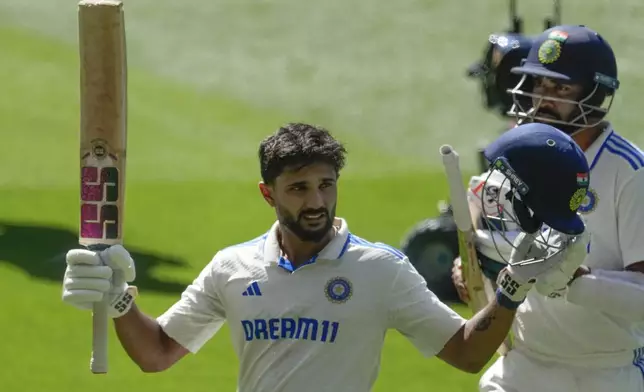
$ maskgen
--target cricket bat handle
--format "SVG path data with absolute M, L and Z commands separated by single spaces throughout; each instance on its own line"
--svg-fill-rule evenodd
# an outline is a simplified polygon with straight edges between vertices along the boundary
M 454 221 L 458 229 L 464 232 L 470 232 L 472 229 L 472 221 L 469 210 L 466 191 L 462 181 L 462 176 L 459 164 L 459 156 L 455 150 L 449 145 L 442 145 L 440 150 L 448 182 L 450 196 L 452 205 L 457 207 L 452 209 Z
M 104 293 L 103 299 L 99 302 L 94 303 L 93 307 L 92 322 L 92 350 L 90 362 L 90 370 L 95 374 L 106 374 L 108 370 L 108 327 L 109 325 L 108 310 L 110 298 L 109 291 Z M 91 245 L 86 248 L 93 251 L 99 252 L 107 248 L 107 245 Z
M 108 365 L 107 343 L 108 339 L 108 315 L 109 297 L 106 292 L 104 299 L 100 302 L 93 304 L 92 326 L 92 351 L 90 363 L 90 368 L 93 374 L 103 374 L 107 373 Z

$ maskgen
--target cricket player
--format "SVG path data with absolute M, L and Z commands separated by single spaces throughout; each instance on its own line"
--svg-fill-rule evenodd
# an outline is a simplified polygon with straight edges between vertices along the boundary
M 575 279 L 562 289 L 543 287 L 532 290 L 518 311 L 513 329 L 515 349 L 497 360 L 480 379 L 480 391 L 508 392 L 512 391 L 591 392 L 607 391 L 644 392 L 644 243 L 644 169 L 644 154 L 638 147 L 615 131 L 606 117 L 619 86 L 616 61 L 613 50 L 601 35 L 587 27 L 567 25 L 550 28 L 537 37 L 523 64 L 511 71 L 523 76 L 518 85 L 509 91 L 515 103 L 510 112 L 522 123 L 545 123 L 553 125 L 570 135 L 583 150 L 590 168 L 590 186 L 579 210 L 588 226 L 590 241 L 585 260 L 574 274 Z M 502 269 L 510 249 L 495 246 L 501 236 L 514 237 L 513 228 L 484 233 L 477 239 L 483 254 L 480 261 L 491 278 Z M 456 259 L 452 277 L 463 299 L 468 300 L 463 290 L 465 284 Z M 520 97 L 530 97 L 532 104 L 526 107 Z M 472 179 L 472 184 L 481 183 L 485 174 Z M 553 186 L 549 192 L 556 193 L 560 190 Z M 481 186 L 471 191 L 480 193 Z
M 218 251 L 176 303 L 156 319 L 147 315 L 135 305 L 136 288 L 128 284 L 135 280 L 135 264 L 125 248 L 117 245 L 99 252 L 73 248 L 67 254 L 62 300 L 84 310 L 107 295 L 111 301 L 110 313 L 120 342 L 130 357 L 146 373 L 166 370 L 189 353 L 196 353 L 228 321 L 239 364 L 238 392 L 346 391 L 358 392 L 371 390 L 378 373 L 382 347 L 387 329 L 398 329 L 426 358 L 435 356 L 461 370 L 476 374 L 486 365 L 510 329 L 516 309 L 535 283 L 578 268 L 585 254 L 585 226 L 570 204 L 571 194 L 585 193 L 588 186 L 575 180 L 577 173 L 588 173 L 588 166 L 582 152 L 566 134 L 546 125 L 538 137 L 517 127 L 517 135 L 497 144 L 493 156 L 511 163 L 525 151 L 542 156 L 542 160 L 562 167 L 547 178 L 558 185 L 562 192 L 552 193 L 544 185 L 540 167 L 516 165 L 514 178 L 524 178 L 531 197 L 525 199 L 524 205 L 547 216 L 546 223 L 565 232 L 554 233 L 548 241 L 537 244 L 530 235 L 518 236 L 516 243 L 524 250 L 513 252 L 512 259 L 517 264 L 501 270 L 500 278 L 505 284 L 498 288 L 495 300 L 467 321 L 437 299 L 403 253 L 385 244 L 368 241 L 352 233 L 346 220 L 336 216 L 338 179 L 345 162 L 345 148 L 323 128 L 301 123 L 286 125 L 260 143 L 259 156 L 262 180 L 259 185 L 261 196 L 276 213 L 277 219 L 267 232 L 251 240 Z M 539 249 L 539 261 L 523 265 L 519 262 L 532 257 L 529 250 Z M 549 145 L 557 139 L 557 147 Z

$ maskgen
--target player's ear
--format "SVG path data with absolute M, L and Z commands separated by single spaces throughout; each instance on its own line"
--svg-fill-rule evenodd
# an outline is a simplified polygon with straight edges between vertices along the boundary
M 272 190 L 270 186 L 266 184 L 262 181 L 260 181 L 259 185 L 259 189 L 262 195 L 262 196 L 265 200 L 272 208 L 276 205 L 272 196 Z

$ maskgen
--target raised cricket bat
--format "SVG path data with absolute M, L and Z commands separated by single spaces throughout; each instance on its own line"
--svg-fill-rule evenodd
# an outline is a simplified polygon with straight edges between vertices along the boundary
M 80 71 L 80 174 L 81 182 L 79 243 L 91 249 L 100 250 L 116 244 L 121 244 L 123 239 L 123 223 L 126 157 L 126 76 L 127 72 L 123 5 L 121 1 L 111 0 L 83 0 L 78 3 Z M 107 314 L 108 304 L 107 299 L 93 306 L 92 351 L 90 365 L 91 371 L 96 374 L 108 373 L 108 319 Z
M 463 275 L 467 288 L 470 300 L 469 307 L 475 313 L 484 308 L 490 301 L 486 292 L 486 287 L 480 267 L 475 247 L 473 222 L 467 200 L 467 196 L 459 163 L 459 154 L 449 145 L 442 145 L 440 151 L 447 179 L 453 215 L 457 229 L 459 249 L 459 255 L 461 259 Z M 503 356 L 511 347 L 511 342 L 508 336 L 497 352 Z

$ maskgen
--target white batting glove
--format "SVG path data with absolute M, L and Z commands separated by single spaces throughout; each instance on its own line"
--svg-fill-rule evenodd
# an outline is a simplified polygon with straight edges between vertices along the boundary
M 511 253 L 508 266 L 501 270 L 497 278 L 497 292 L 508 298 L 516 308 L 517 306 L 524 301 L 529 291 L 536 281 L 534 271 L 527 265 L 524 266 L 520 264 L 526 260 L 543 258 L 546 254 L 543 248 L 537 247 L 535 242 L 531 236 L 522 231 L 513 242 L 514 248 Z
M 108 317 L 113 318 L 118 318 L 129 311 L 137 294 L 137 287 L 127 285 L 135 279 L 135 267 L 134 262 L 126 248 L 116 245 L 99 252 L 82 249 L 74 249 L 69 251 L 66 256 L 67 266 L 64 277 L 62 297 L 63 301 L 84 310 L 91 310 L 94 304 L 103 300 L 104 296 L 108 296 L 109 300 Z
M 561 282 L 565 281 L 564 287 L 572 275 L 583 259 L 579 260 L 578 254 L 580 249 L 584 250 L 587 243 L 587 235 L 571 236 L 549 229 L 536 238 L 524 233 L 520 234 L 514 243 L 516 248 L 512 252 L 509 265 L 501 271 L 497 280 L 500 294 L 508 298 L 512 306 L 516 307 L 524 301 L 530 289 L 541 281 L 540 289 L 550 294 L 556 289 L 561 288 Z M 567 262 L 567 255 L 571 256 Z M 564 250 L 558 252 L 563 246 Z M 547 243 L 542 242 L 547 238 Z M 568 273 L 572 268 L 572 272 Z
M 589 234 L 585 233 L 572 240 L 565 250 L 553 257 L 561 259 L 560 263 L 556 267 L 539 277 L 535 285 L 535 289 L 542 295 L 552 298 L 563 298 L 567 293 L 568 289 L 568 285 L 578 268 L 581 266 L 587 255 L 587 247 L 589 238 Z

